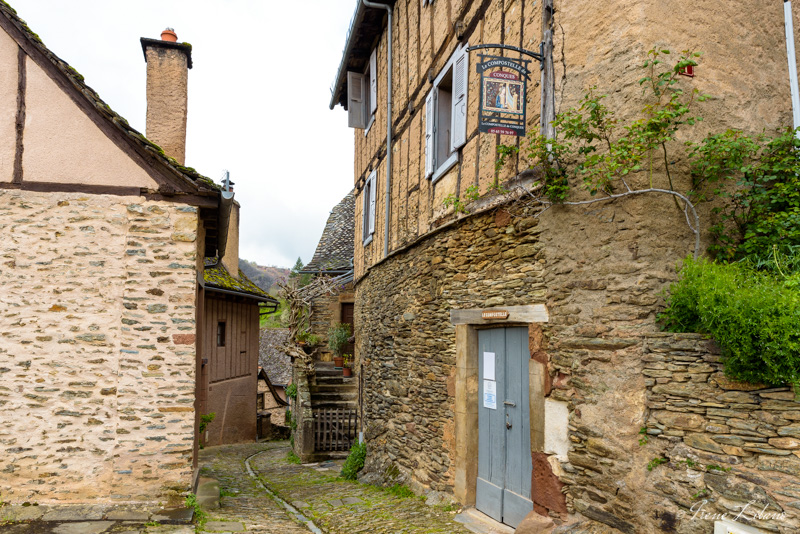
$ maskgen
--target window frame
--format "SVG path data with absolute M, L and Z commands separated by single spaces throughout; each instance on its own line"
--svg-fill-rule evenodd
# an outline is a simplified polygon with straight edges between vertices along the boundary
M 376 208 L 376 196 L 377 170 L 373 170 L 365 181 L 362 191 L 363 202 L 362 217 L 362 245 L 365 246 L 372 242 L 375 230 Z
M 227 326 L 226 321 L 218 321 L 217 326 L 216 347 L 221 348 L 226 347 L 227 335 Z
M 455 50 L 433 82 L 425 102 L 426 138 L 425 145 L 426 177 L 434 183 L 447 173 L 459 160 L 461 148 L 466 144 L 466 130 L 469 76 L 468 43 L 464 43 Z M 439 160 L 438 147 L 441 141 L 440 136 L 444 130 L 444 125 L 440 124 L 441 110 L 439 106 L 439 87 L 449 74 L 451 78 L 449 124 L 451 137 L 449 153 L 441 162 Z M 463 77 L 463 97 L 457 90 L 458 82 L 457 70 Z M 462 111 L 457 111 L 460 106 Z M 458 133 L 455 128 L 460 128 Z

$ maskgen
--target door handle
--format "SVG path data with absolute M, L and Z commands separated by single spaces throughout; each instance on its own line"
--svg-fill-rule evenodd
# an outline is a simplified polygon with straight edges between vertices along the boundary
M 512 401 L 504 401 L 504 405 L 509 406 L 516 407 L 516 403 Z
M 509 416 L 507 412 L 506 415 L 506 427 L 507 429 L 511 429 L 512 427 L 512 425 L 509 419 Z

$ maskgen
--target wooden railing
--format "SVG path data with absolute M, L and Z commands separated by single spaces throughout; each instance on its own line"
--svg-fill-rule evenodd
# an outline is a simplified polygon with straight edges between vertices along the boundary
M 348 451 L 356 441 L 357 429 L 357 411 L 353 409 L 331 408 L 314 409 L 314 448 L 316 452 L 339 451 Z

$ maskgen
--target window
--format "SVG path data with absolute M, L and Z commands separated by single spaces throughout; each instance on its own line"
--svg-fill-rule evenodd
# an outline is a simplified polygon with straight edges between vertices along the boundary
M 363 226 L 363 245 L 365 246 L 372 241 L 375 228 L 375 215 L 376 193 L 376 181 L 377 171 L 374 169 L 367 179 L 362 191 L 363 201 L 363 217 L 362 222 Z
M 426 177 L 431 177 L 434 182 L 458 161 L 458 149 L 466 143 L 467 95 L 468 77 L 468 45 L 459 47 L 434 81 L 432 89 L 426 98 L 425 110 L 426 134 L 425 155 Z
M 373 49 L 366 69 L 364 74 L 347 71 L 347 94 L 348 126 L 354 128 L 364 128 L 366 134 L 374 121 L 377 108 L 377 49 Z
M 425 7 L 425 6 L 433 4 L 434 0 L 422 0 L 422 6 Z
M 217 327 L 217 347 L 225 347 L 226 341 L 226 323 L 223 321 L 219 321 Z

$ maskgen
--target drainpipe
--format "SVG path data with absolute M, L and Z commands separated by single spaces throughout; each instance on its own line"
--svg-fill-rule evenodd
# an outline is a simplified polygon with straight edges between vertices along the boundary
M 785 21 L 786 43 L 789 71 L 793 118 L 793 126 L 796 130 L 800 125 L 800 92 L 798 89 L 798 79 L 795 48 L 795 39 L 793 27 L 792 10 L 791 0 L 784 0 L 784 11 Z
M 388 50 L 387 87 L 387 138 L 386 143 L 387 147 L 386 164 L 386 182 L 385 205 L 385 226 L 384 249 L 384 257 L 388 257 L 390 215 L 391 189 L 391 157 L 392 151 L 391 147 L 392 141 L 392 96 L 391 92 L 392 86 L 392 10 L 389 5 L 374 3 L 367 0 L 362 0 L 364 7 L 383 9 L 387 10 L 388 20 L 388 42 L 387 46 Z

